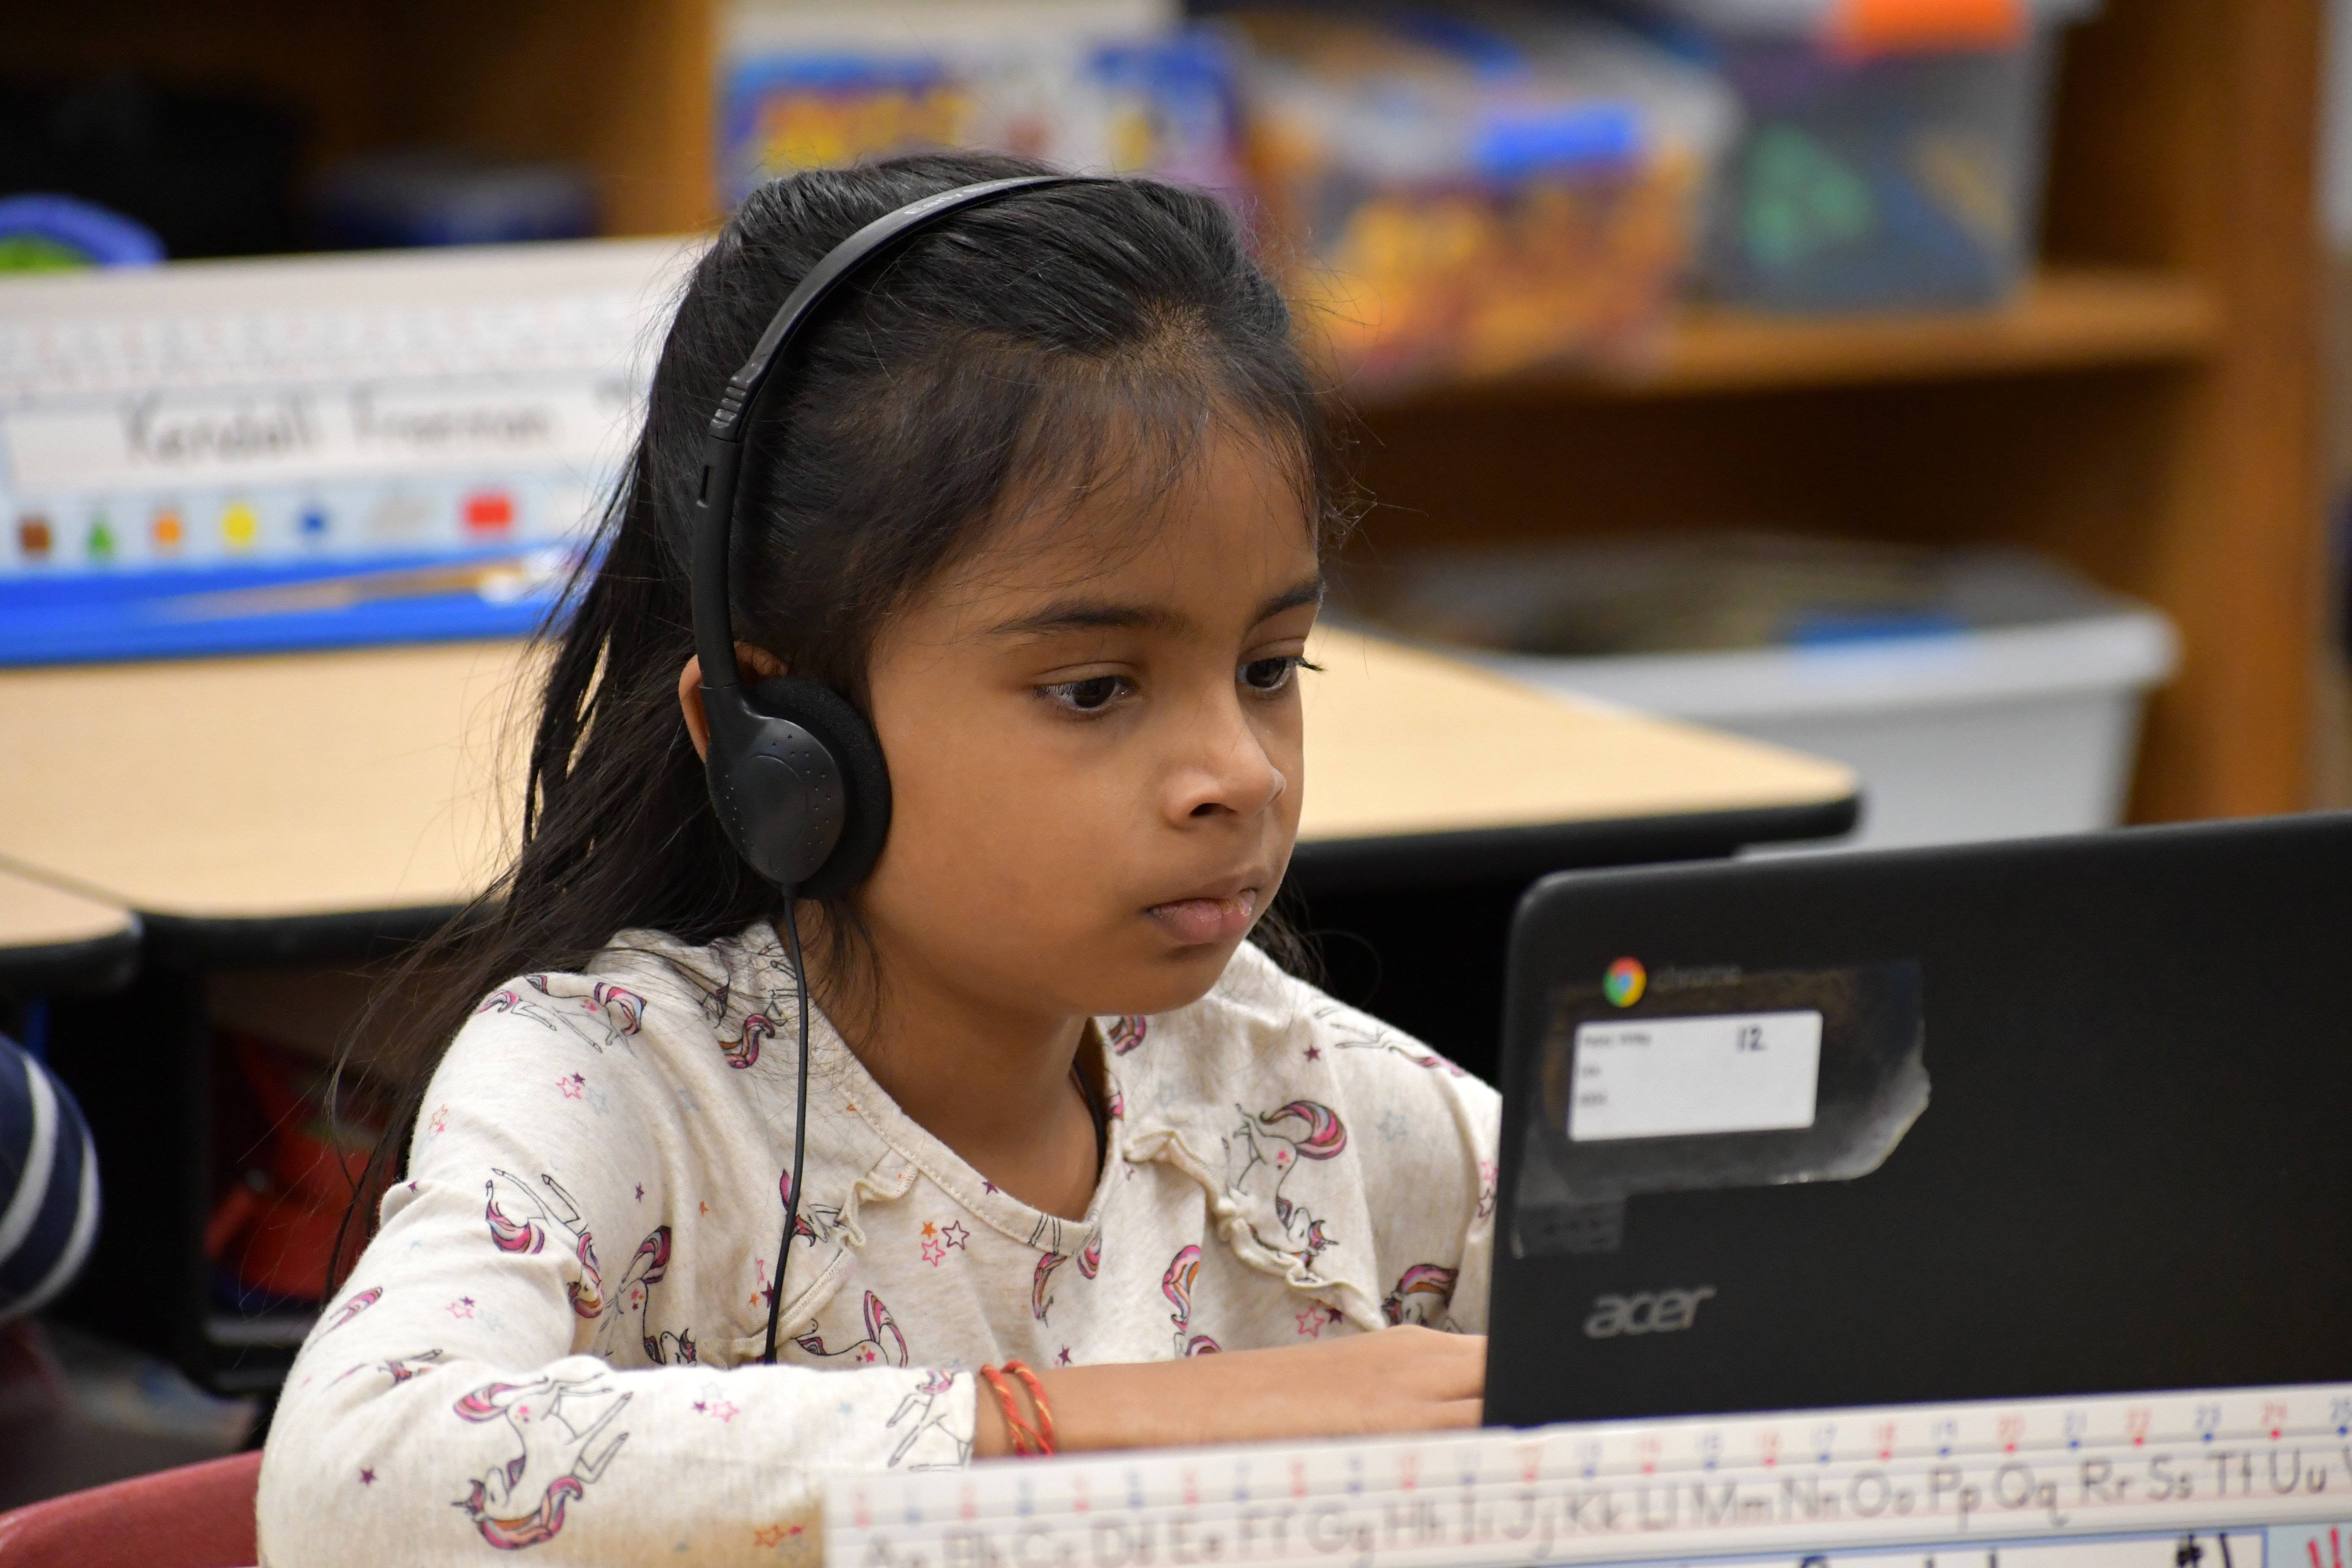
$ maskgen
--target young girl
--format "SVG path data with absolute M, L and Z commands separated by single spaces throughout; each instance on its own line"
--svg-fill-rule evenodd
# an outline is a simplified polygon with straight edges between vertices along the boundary
M 893 809 L 881 858 L 861 884 L 791 908 L 730 848 L 710 806 L 686 569 L 704 424 L 795 280 L 859 226 L 923 195 L 1034 166 L 966 155 L 799 176 L 756 192 L 695 269 L 658 363 L 646 422 L 595 567 L 556 641 L 534 745 L 522 849 L 504 884 L 422 962 L 452 979 L 416 1037 L 444 1054 L 401 1118 L 408 1146 L 370 1242 L 292 1367 L 268 1447 L 259 1502 L 262 1557 L 278 1567 L 483 1560 L 501 1548 L 568 1563 L 815 1561 L 823 1478 L 846 1469 L 963 1465 L 1047 1429 L 1061 1451 L 1475 1425 L 1480 1408 L 1497 1103 L 1490 1089 L 1285 973 L 1255 944 L 1291 852 L 1303 792 L 1300 671 L 1336 512 L 1328 439 L 1283 304 L 1214 201 L 1140 179 L 1026 188 L 934 224 L 833 300 L 763 405 L 737 510 L 731 611 L 742 674 L 813 676 L 869 716 L 887 757 Z M 779 929 L 788 912 L 806 940 L 810 1061 L 804 1175 L 779 1293 L 777 1254 L 791 1182 L 800 997 Z

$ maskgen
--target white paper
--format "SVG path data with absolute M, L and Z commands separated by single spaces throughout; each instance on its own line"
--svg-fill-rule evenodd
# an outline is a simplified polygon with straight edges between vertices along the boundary
M 1586 1022 L 1576 1030 L 1568 1134 L 1574 1142 L 1795 1129 L 1811 1126 L 1815 1115 L 1822 1015 L 1816 1010 L 1673 1018 L 1643 1017 Z
M 617 377 L 572 372 L 417 381 L 165 392 L 0 412 L 0 450 L 17 489 L 58 494 L 107 489 L 301 483 L 358 476 L 600 471 L 622 456 L 635 410 L 632 385 Z

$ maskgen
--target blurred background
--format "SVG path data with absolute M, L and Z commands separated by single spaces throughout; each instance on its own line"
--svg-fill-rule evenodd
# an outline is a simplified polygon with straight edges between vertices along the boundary
M 2307 0 L 2231 12 L 2183 0 L 1618 0 L 1252 8 L 1172 0 L 656 0 L 499 7 L 150 4 L 101 0 L 92 9 L 16 8 L 0 102 L 0 255 L 15 267 L 683 233 L 708 227 L 751 182 L 793 170 L 935 145 L 1003 146 L 1079 167 L 1148 171 L 1226 194 L 1288 279 L 1339 394 L 1362 417 L 1371 514 L 1349 564 L 1347 613 L 1512 663 L 1523 675 L 1854 756 L 1874 784 L 1870 842 L 2290 807 L 2344 795 L 2340 533 L 2332 515 L 2345 421 L 2324 418 L 2339 277 L 2315 215 L 2352 226 L 2352 195 L 2324 201 L 2323 7 Z M 19 479 L 0 560 L 0 590 L 189 551 L 216 527 L 235 543 L 316 547 L 304 499 L 127 497 L 108 516 Z M 2082 747 L 2063 776 L 2023 728 L 1934 738 L 1892 715 L 1998 691 L 2046 709 L 2063 694 Z M 451 546 L 499 534 L 562 536 L 585 506 L 569 495 L 436 499 Z M 1860 674 L 1814 679 L 1824 656 L 1859 642 L 1896 657 Z M 1990 662 L 1978 687 L 1929 653 L 1966 630 Z
M 926 147 L 982 145 L 1211 188 L 1230 202 L 1290 288 L 1333 394 L 1360 420 L 1368 517 L 1337 571 L 1339 619 L 1486 663 L 1543 688 L 1731 730 L 1853 764 L 1867 792 L 1859 844 L 1915 844 L 2352 804 L 2352 0 L 1349 0 L 1287 7 L 1137 0 L 520 0 L 508 4 L 92 0 L 0 15 L 1 663 L 14 666 L 519 632 L 544 608 L 642 384 L 649 279 L 761 179 Z M 542 296 L 477 258 L 480 306 L 442 289 L 392 337 L 334 339 L 341 363 L 541 369 L 583 434 L 562 466 L 364 467 L 283 484 L 141 485 L 66 465 L 71 396 L 99 385 L 193 385 L 237 354 L 277 364 L 327 349 L 45 313 L 58 276 L 199 259 L 353 251 L 345 292 L 407 300 L 409 252 L 631 237 L 556 268 Z M 365 1104 L 337 1105 L 322 1067 L 365 977 L 326 972 L 206 982 L 213 1124 L 204 1180 L 205 1288 L 246 1320 L 308 1323 Z M 262 1330 L 240 1361 L 99 1313 L 0 1342 L 0 1409 L 47 1412 L 0 1460 L 0 1507 L 128 1468 L 232 1447 L 258 1433 L 273 1372 Z M 283 592 L 379 573 L 325 619 L 146 618 L 124 609 L 154 594 Z M 19 997 L 11 1025 L 36 1049 L 44 1015 Z

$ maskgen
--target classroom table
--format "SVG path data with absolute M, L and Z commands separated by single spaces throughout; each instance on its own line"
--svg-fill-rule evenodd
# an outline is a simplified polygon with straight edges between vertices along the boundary
M 1434 652 L 1327 626 L 1315 632 L 1307 654 L 1323 670 L 1305 676 L 1307 797 L 1291 874 L 1318 896 L 1410 883 L 1455 886 L 1559 867 L 1722 855 L 1751 844 L 1834 837 L 1851 830 L 1858 816 L 1858 778 L 1849 767 L 1702 728 L 1540 691 Z
M 53 989 L 100 990 L 127 981 L 137 961 L 141 931 L 138 917 L 119 905 L 0 866 L 0 999 L 36 995 Z
M 215 1147 L 216 977 L 283 966 L 347 966 L 424 932 L 493 879 L 517 819 L 530 724 L 530 651 L 519 643 L 453 643 L 261 658 L 0 670 L 0 863 L 136 912 L 145 928 L 141 970 L 121 995 L 53 1003 L 50 1060 L 80 1098 L 114 1185 L 142 1196 L 114 1205 L 68 1311 L 93 1329 L 163 1352 L 215 1390 L 268 1393 L 309 1327 L 308 1312 L 229 1310 L 212 1296 L 201 1242 L 211 1203 L 239 1152 Z M 1430 652 L 1325 628 L 1308 649 L 1325 671 L 1306 678 L 1307 795 L 1291 884 L 1303 890 L 1302 924 L 1325 937 L 1327 985 L 1490 1072 L 1509 910 L 1528 880 L 1557 868 L 1724 855 L 1750 843 L 1836 835 L 1856 818 L 1856 779 L 1847 768 L 1688 726 L 1545 695 Z
M 518 816 L 530 717 L 522 644 L 446 644 L 268 658 L 0 670 L 0 725 L 12 762 L 0 774 L 0 861 L 110 897 L 142 914 L 159 943 L 214 964 L 344 958 L 373 938 L 417 931 L 490 881 Z M 1317 894 L 1417 881 L 1464 881 L 1559 865 L 1727 853 L 1746 843 L 1834 836 L 1854 821 L 1857 782 L 1846 767 L 1677 723 L 1544 695 L 1430 652 L 1326 628 L 1310 649 L 1326 671 L 1307 677 L 1307 786 L 1295 873 Z

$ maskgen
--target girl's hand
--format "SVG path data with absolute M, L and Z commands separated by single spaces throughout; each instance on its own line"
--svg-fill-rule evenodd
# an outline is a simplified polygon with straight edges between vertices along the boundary
M 1054 1416 L 1058 1451 L 1244 1442 L 1476 1426 L 1481 1418 L 1486 1340 L 1408 1325 L 1294 1347 L 1213 1354 L 1164 1363 L 1060 1368 L 1037 1373 Z M 979 1385 L 975 1458 L 999 1457 L 1013 1452 L 1000 1402 L 984 1382 Z M 1034 1420 L 1027 1394 L 1016 1380 L 1008 1380 L 1022 1415 Z

